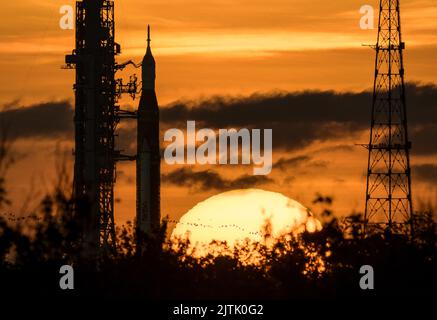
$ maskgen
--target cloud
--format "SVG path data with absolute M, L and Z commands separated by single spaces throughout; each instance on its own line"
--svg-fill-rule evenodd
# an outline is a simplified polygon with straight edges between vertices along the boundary
M 354 152 L 352 151 L 356 150 L 356 145 L 340 144 L 337 145 L 324 147 L 319 148 L 315 153 L 319 153 L 317 154 L 328 152 Z
M 298 157 L 286 158 L 280 158 L 273 166 L 276 170 L 276 168 L 281 170 L 282 171 L 286 170 L 287 168 L 294 167 L 298 167 L 305 163 L 308 163 L 312 158 L 309 156 L 296 156 Z
M 217 190 L 240 189 L 242 188 L 253 187 L 257 185 L 264 185 L 273 182 L 273 180 L 265 176 L 242 175 L 234 179 L 226 179 L 222 177 L 216 172 L 211 170 L 195 171 L 189 168 L 180 168 L 166 174 L 163 174 L 161 180 L 165 183 L 181 186 L 200 189 L 198 191 Z
M 273 164 L 273 168 L 278 169 L 282 171 L 285 171 L 291 168 L 295 169 L 305 165 L 305 167 L 326 167 L 327 165 L 327 161 L 319 161 L 321 160 L 315 161 L 312 156 L 305 155 L 301 155 L 303 156 L 299 156 L 288 158 L 280 158 L 277 162 Z
M 233 127 L 238 128 L 250 128 L 273 129 L 273 147 L 288 150 L 295 150 L 306 146 L 317 140 L 323 141 L 354 134 L 356 130 L 366 128 L 368 121 L 362 121 L 361 118 L 369 119 L 365 116 L 366 106 L 370 104 L 371 99 L 369 93 L 351 94 L 342 94 L 333 92 L 307 91 L 309 92 L 258 94 L 247 97 L 236 98 L 218 97 L 197 102 L 179 102 L 161 110 L 163 123 L 170 126 L 183 127 L 185 120 L 196 120 L 198 126 L 217 129 Z
M 25 107 L 14 107 L 10 104 L 3 106 L 0 116 L 0 122 L 6 129 L 10 138 L 54 138 L 65 137 L 73 139 L 73 124 L 74 112 L 69 102 L 64 101 L 52 102 L 38 104 Z
M 424 155 L 431 154 L 437 154 L 437 141 L 435 138 L 437 135 L 437 120 L 432 123 L 425 123 L 421 125 L 420 124 L 413 126 L 410 125 L 410 133 L 412 144 L 412 152 L 416 154 Z M 436 117 L 435 114 L 431 119 Z
M 331 141 L 335 140 L 340 141 L 345 137 L 356 138 L 358 143 L 363 130 L 369 130 L 372 95 L 368 90 L 360 93 L 325 91 L 304 91 L 302 92 L 276 92 L 264 94 L 255 94 L 245 97 L 230 97 L 218 96 L 197 101 L 180 101 L 161 107 L 161 128 L 165 130 L 172 127 L 184 129 L 188 120 L 196 120 L 197 128 L 250 128 L 273 129 L 273 148 L 290 151 L 301 149 L 315 142 Z M 13 107 L 9 104 L 0 114 L 0 119 L 11 129 L 13 137 L 20 138 L 45 137 L 49 138 L 68 137 L 73 138 L 73 109 L 67 101 L 51 102 L 23 107 Z M 406 89 L 410 139 L 413 143 L 413 152 L 417 154 L 437 154 L 437 119 L 437 86 L 431 85 L 408 84 Z M 132 122 L 120 128 L 117 143 L 123 149 L 129 152 L 135 152 L 136 125 Z
M 255 123 L 263 123 L 272 124 L 286 122 L 290 124 L 296 124 L 300 122 L 310 123 L 315 122 L 320 123 L 360 121 L 369 109 L 367 103 L 371 96 L 369 92 L 359 93 L 337 93 L 333 91 L 306 91 L 302 92 L 282 92 L 263 94 L 258 93 L 247 97 L 231 97 L 217 96 L 210 99 L 195 101 L 183 101 L 177 102 L 162 110 L 162 117 L 165 122 L 179 122 L 191 118 L 200 121 L 205 125 L 217 128 L 221 128 L 229 126 L 249 126 Z
M 331 91 L 305 91 L 287 93 L 283 92 L 264 94 L 256 94 L 246 97 L 215 97 L 198 101 L 178 101 L 161 110 L 161 118 L 164 126 L 174 126 L 183 128 L 187 120 L 196 120 L 198 126 L 218 129 L 232 127 L 239 128 L 243 127 L 250 128 L 273 129 L 273 147 L 288 150 L 294 150 L 305 147 L 316 141 L 340 140 L 345 137 L 358 137 L 364 130 L 368 130 L 370 124 L 372 93 L 368 91 L 357 93 L 346 92 L 342 93 Z M 414 152 L 422 154 L 437 152 L 437 139 L 431 139 L 431 135 L 437 132 L 437 86 L 431 85 L 408 84 L 406 90 L 410 131 L 411 135 L 410 139 L 415 147 Z
M 416 165 L 412 167 L 413 180 L 414 179 L 418 178 L 417 179 L 427 183 L 434 184 L 436 183 L 437 179 L 437 165 L 435 164 L 422 164 L 420 165 Z

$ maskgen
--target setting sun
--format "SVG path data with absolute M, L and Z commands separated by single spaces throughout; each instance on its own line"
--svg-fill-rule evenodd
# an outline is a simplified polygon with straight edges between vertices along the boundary
M 172 233 L 172 238 L 184 238 L 188 236 L 191 244 L 203 246 L 209 244 L 213 241 L 226 241 L 229 247 L 248 238 L 254 241 L 262 241 L 265 226 L 269 222 L 271 226 L 271 234 L 275 238 L 290 232 L 301 232 L 305 230 L 313 232 L 322 228 L 320 222 L 314 218 L 311 212 L 299 203 L 279 193 L 255 189 L 241 189 L 222 193 L 211 197 L 197 204 L 182 217 Z

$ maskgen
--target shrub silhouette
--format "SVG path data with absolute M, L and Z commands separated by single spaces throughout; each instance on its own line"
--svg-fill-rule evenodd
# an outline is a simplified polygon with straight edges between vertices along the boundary
M 119 298 L 142 297 L 153 299 L 280 299 L 310 297 L 335 297 L 371 294 L 359 288 L 359 268 L 366 264 L 372 265 L 377 275 L 375 295 L 431 295 L 436 288 L 436 226 L 431 211 L 416 216 L 416 234 L 413 240 L 404 235 L 393 235 L 389 238 L 383 233 L 377 233 L 364 239 L 358 230 L 344 228 L 338 219 L 328 210 L 324 210 L 323 229 L 319 232 L 284 236 L 276 240 L 273 246 L 248 241 L 222 255 L 209 255 L 197 258 L 188 254 L 189 241 L 171 243 L 166 237 L 166 221 L 155 236 L 145 240 L 145 250 L 140 254 L 136 254 L 135 225 L 130 223 L 117 229 L 117 254 L 112 257 L 101 257 L 97 269 L 91 269 L 80 260 L 80 226 L 74 218 L 74 200 L 67 196 L 61 187 L 57 187 L 53 193 L 44 198 L 38 210 L 14 227 L 10 226 L 4 217 L 0 217 L 0 272 L 1 282 L 10 294 L 55 296 L 67 294 L 58 288 L 60 265 L 71 264 L 75 267 L 76 290 L 71 295 Z M 258 257 L 258 262 L 254 264 L 247 261 L 255 253 Z M 353 222 L 360 218 L 356 214 L 349 217 Z M 215 243 L 216 248 L 225 248 L 225 244 Z
M 113 256 L 107 257 L 103 256 L 92 266 L 81 258 L 80 219 L 76 218 L 74 206 L 84 208 L 68 192 L 70 184 L 66 170 L 59 170 L 59 179 L 51 193 L 45 196 L 37 210 L 26 217 L 17 217 L 12 214 L 0 215 L 0 280 L 2 291 L 10 297 L 53 297 L 69 295 L 78 297 L 172 299 L 284 299 L 313 297 L 395 296 L 415 295 L 431 297 L 437 288 L 436 276 L 437 264 L 436 254 L 437 234 L 432 209 L 415 216 L 415 239 L 401 234 L 392 236 L 379 231 L 364 239 L 358 226 L 360 214 L 352 214 L 344 221 L 338 219 L 329 208 L 332 202 L 331 198 L 318 195 L 313 204 L 322 206 L 320 216 L 323 222 L 323 229 L 318 232 L 286 235 L 270 244 L 246 241 L 232 249 L 221 243 L 213 243 L 216 249 L 225 253 L 196 257 L 189 254 L 190 246 L 187 240 L 172 242 L 166 238 L 166 219 L 154 236 L 143 239 L 144 251 L 136 252 L 135 224 L 131 223 L 117 228 L 117 253 Z M 63 291 L 59 289 L 59 268 L 65 264 L 73 265 L 75 272 L 75 291 Z M 359 270 L 362 265 L 372 265 L 375 271 L 375 290 L 365 292 L 359 288 Z M 0 209 L 7 201 L 4 172 L 0 170 Z M 0 169 L 6 154 L 0 145 Z M 269 233 L 267 224 L 265 235 L 267 239 Z M 255 255 L 257 263 L 251 263 Z

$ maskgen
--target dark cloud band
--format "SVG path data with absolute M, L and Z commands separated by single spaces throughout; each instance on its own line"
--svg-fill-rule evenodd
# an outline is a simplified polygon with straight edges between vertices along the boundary
M 165 183 L 186 187 L 198 189 L 198 190 L 202 191 L 215 189 L 220 191 L 227 190 L 238 189 L 257 186 L 267 184 L 274 181 L 266 176 L 243 175 L 233 179 L 226 179 L 216 172 L 211 170 L 195 171 L 189 168 L 181 168 L 162 175 L 161 180 Z
M 74 127 L 73 121 L 74 113 L 70 103 L 65 100 L 60 102 L 52 102 L 34 105 L 26 107 L 11 106 L 4 108 L 0 113 L 0 123 L 7 131 L 10 138 L 68 138 L 72 139 Z
M 346 136 L 354 137 L 369 128 L 372 93 L 367 91 L 359 93 L 340 93 L 332 91 L 305 91 L 303 92 L 256 94 L 246 97 L 218 97 L 197 101 L 180 101 L 161 108 L 161 126 L 164 130 L 172 127 L 184 129 L 187 120 L 195 120 L 198 126 L 215 129 L 222 128 L 246 128 L 273 129 L 273 149 L 294 150 L 305 147 L 314 142 L 341 139 Z M 11 129 L 11 136 L 18 138 L 45 137 L 49 138 L 66 137 L 73 137 L 73 109 L 68 101 L 39 104 L 20 108 L 11 106 L 0 113 L 1 122 Z M 428 85 L 408 84 L 406 88 L 410 130 L 410 138 L 413 142 L 413 152 L 417 154 L 437 154 L 437 139 L 433 138 L 437 135 L 437 85 Z M 133 149 L 136 129 L 133 124 L 123 128 L 118 141 L 125 149 Z

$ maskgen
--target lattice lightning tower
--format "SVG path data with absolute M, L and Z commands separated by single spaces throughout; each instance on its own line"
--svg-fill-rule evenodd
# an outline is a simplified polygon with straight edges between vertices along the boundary
M 401 26 L 399 0 L 380 0 L 380 6 L 377 44 L 373 47 L 376 51 L 375 71 L 370 141 L 366 146 L 369 152 L 368 163 L 366 199 L 364 222 L 364 233 L 368 233 L 377 226 L 391 232 L 411 232 L 413 212 L 411 194 L 410 152 L 411 144 L 408 138 L 403 59 L 403 52 L 405 45 L 401 37 Z

